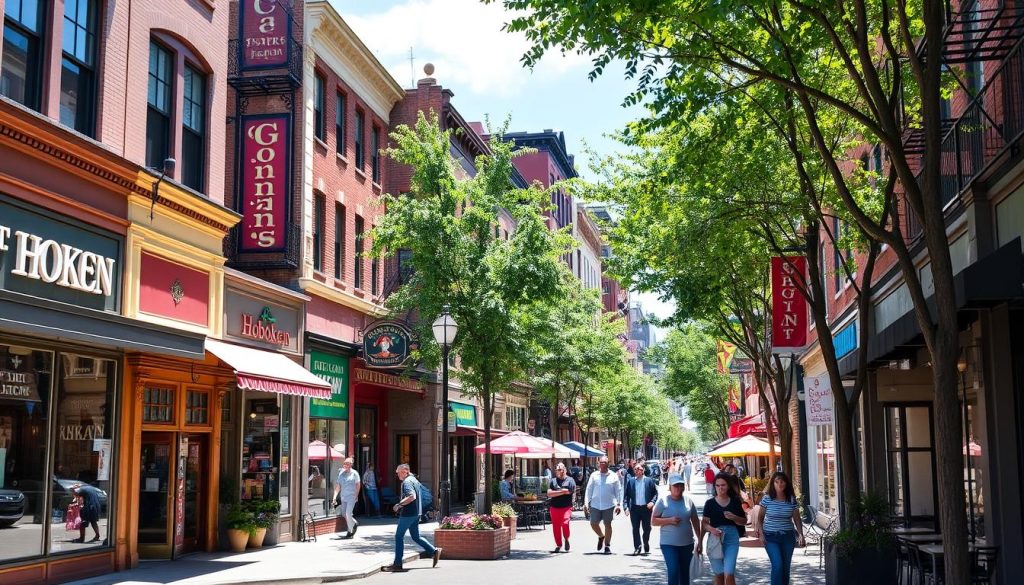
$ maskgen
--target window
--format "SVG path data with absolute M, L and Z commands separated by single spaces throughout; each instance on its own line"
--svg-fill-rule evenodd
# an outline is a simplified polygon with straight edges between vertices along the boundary
M 146 138 L 146 165 L 151 168 L 162 168 L 164 159 L 169 158 L 171 137 L 170 132 L 171 108 L 173 99 L 171 81 L 173 66 L 172 56 L 168 50 L 156 42 L 150 42 L 148 83 L 147 133 Z
M 143 403 L 143 422 L 168 423 L 173 423 L 175 419 L 174 414 L 174 402 L 176 390 L 174 388 L 152 387 L 146 387 L 144 390 Z
M 325 199 L 323 195 L 318 194 L 314 194 L 313 243 L 313 267 L 315 271 L 323 271 L 324 234 L 325 226 Z
M 354 270 L 354 275 L 353 284 L 356 289 L 361 289 L 363 284 L 363 241 L 364 221 L 361 216 L 355 215 L 355 247 Z
M 186 396 L 186 413 L 185 424 L 202 425 L 209 424 L 209 393 L 204 391 L 188 390 Z
M 832 425 L 818 425 L 811 428 L 817 439 L 815 455 L 817 470 L 817 483 L 816 487 L 817 495 L 817 507 L 823 513 L 829 515 L 835 515 L 838 511 L 836 463 L 834 433 Z
M 87 135 L 93 135 L 96 103 L 95 92 L 95 68 L 97 17 L 96 3 L 91 0 L 65 0 L 64 10 L 59 120 L 63 124 Z
M 521 407 L 507 406 L 505 413 L 505 428 L 509 430 L 526 430 L 526 409 Z
M 347 151 L 346 136 L 345 117 L 347 109 L 347 99 L 345 93 L 338 92 L 336 96 L 336 152 L 344 157 Z
M 380 184 L 379 150 L 379 129 L 377 126 L 373 126 L 371 132 L 371 141 L 370 146 L 371 152 L 371 156 L 372 182 Z
M 346 210 L 344 205 L 337 204 L 335 208 L 334 252 L 334 277 L 337 279 L 343 279 L 345 266 L 345 246 L 346 224 Z
M 0 68 L 0 94 L 35 110 L 39 110 L 42 91 L 42 25 L 44 21 L 45 9 L 41 0 L 6 0 L 4 7 L 4 19 L 2 61 Z
M 206 87 L 205 78 L 202 73 L 190 66 L 186 66 L 184 77 L 184 96 L 182 132 L 182 183 L 195 190 L 202 191 L 204 186 L 205 136 L 205 123 L 204 119 Z
M 378 259 L 375 257 L 371 259 L 371 294 L 375 296 L 379 294 L 378 280 L 379 272 L 379 264 Z
M 324 113 L 324 105 L 325 95 L 324 91 L 325 83 L 324 77 L 318 73 L 315 76 L 314 116 L 315 124 L 315 137 L 322 141 L 326 140 Z
M 356 112 L 355 123 L 355 164 L 357 169 L 362 170 L 364 167 L 364 136 L 365 115 L 361 110 L 357 109 Z

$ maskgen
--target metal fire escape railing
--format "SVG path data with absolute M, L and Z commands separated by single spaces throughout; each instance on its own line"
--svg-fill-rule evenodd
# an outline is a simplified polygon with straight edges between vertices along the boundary
M 957 107 L 950 119 L 943 121 L 939 184 L 941 203 L 945 207 L 971 185 L 978 176 L 1002 159 L 1009 149 L 1014 146 L 1024 131 L 1024 6 L 1003 4 L 992 10 L 974 10 L 976 2 L 964 2 L 960 13 L 951 13 L 947 3 L 947 26 L 943 51 L 944 69 L 956 76 L 966 103 L 953 102 Z M 920 236 L 922 228 L 919 218 L 905 205 L 905 235 L 911 240 Z M 923 132 L 909 131 L 905 139 L 905 148 L 910 154 L 924 152 Z M 966 83 L 959 77 L 961 72 L 969 77 Z M 986 64 L 996 64 L 995 68 L 988 72 Z M 923 183 L 922 173 L 918 173 L 918 183 Z M 948 67 L 960 63 L 960 68 Z

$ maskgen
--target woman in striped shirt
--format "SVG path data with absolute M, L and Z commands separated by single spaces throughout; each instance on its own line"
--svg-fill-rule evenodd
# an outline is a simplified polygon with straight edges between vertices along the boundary
M 760 539 L 769 557 L 771 564 L 771 585 L 790 585 L 790 570 L 794 547 L 805 545 L 800 511 L 790 479 L 785 473 L 777 472 L 772 475 L 767 492 L 760 501 L 759 523 L 761 527 Z

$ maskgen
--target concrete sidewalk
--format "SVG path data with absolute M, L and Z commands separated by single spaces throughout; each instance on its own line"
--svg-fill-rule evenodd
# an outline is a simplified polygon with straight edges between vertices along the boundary
M 69 585 L 145 585 L 158 584 L 191 585 L 229 585 L 255 583 L 262 585 L 281 584 L 296 585 L 334 582 L 362 578 L 378 572 L 381 567 L 392 563 L 394 552 L 394 534 L 397 522 L 393 519 L 385 520 L 363 519 L 355 538 L 350 540 L 337 540 L 338 534 L 319 535 L 317 542 L 290 542 L 236 554 L 223 552 L 190 554 L 173 561 L 142 561 L 137 568 L 88 579 L 74 581 Z M 405 563 L 419 558 L 420 549 L 407 535 L 405 542 Z M 433 543 L 433 531 L 438 526 L 435 522 L 420 525 L 420 533 Z

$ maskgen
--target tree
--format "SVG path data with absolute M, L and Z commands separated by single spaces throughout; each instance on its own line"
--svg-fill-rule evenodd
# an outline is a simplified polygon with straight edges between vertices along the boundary
M 466 394 L 477 396 L 483 404 L 485 434 L 489 445 L 495 394 L 508 390 L 513 382 L 526 379 L 531 344 L 536 335 L 531 314 L 556 297 L 562 272 L 559 256 L 565 252 L 556 235 L 548 230 L 541 212 L 548 200 L 538 189 L 517 190 L 511 185 L 513 146 L 501 140 L 499 131 L 492 134 L 490 154 L 477 158 L 477 176 L 463 180 L 456 180 L 456 164 L 450 153 L 450 132 L 441 132 L 435 116 L 429 122 L 421 112 L 415 128 L 401 126 L 391 135 L 396 145 L 385 153 L 413 170 L 409 195 L 381 197 L 387 211 L 373 231 L 373 254 L 383 255 L 389 250 L 410 250 L 412 271 L 409 280 L 388 299 L 388 308 L 395 312 L 416 312 L 423 317 L 414 324 L 420 339 L 432 339 L 431 321 L 447 304 L 460 329 L 451 351 L 458 357 L 458 374 Z M 498 208 L 508 209 L 517 221 L 517 228 L 508 240 L 495 237 Z M 418 355 L 427 367 L 437 367 L 441 354 L 435 344 L 422 344 Z M 490 487 L 493 473 L 488 445 L 485 484 Z M 491 492 L 486 489 L 486 507 L 490 510 Z
M 791 91 L 812 142 L 846 212 L 869 237 L 889 246 L 897 258 L 932 364 L 937 459 L 943 463 L 937 470 L 941 530 L 951 542 L 966 540 L 966 520 L 962 477 L 963 461 L 957 391 L 958 326 L 951 259 L 946 235 L 941 184 L 943 52 L 944 48 L 945 4 L 936 0 L 913 3 L 872 0 L 832 3 L 803 0 L 775 0 L 767 2 L 707 3 L 684 0 L 649 2 L 546 0 L 502 0 L 517 16 L 507 28 L 527 35 L 535 44 L 524 57 L 524 64 L 533 65 L 550 49 L 571 50 L 593 56 L 593 78 L 615 59 L 625 60 L 627 76 L 637 78 L 638 88 L 627 100 L 628 104 L 648 99 L 653 110 L 670 118 L 686 117 L 717 101 L 722 94 L 758 84 L 769 84 Z M 897 215 L 872 215 L 851 189 L 843 159 L 821 128 L 841 121 L 850 124 L 850 135 L 882 144 L 890 171 L 887 180 L 898 181 L 905 213 L 913 213 L 923 224 L 922 237 L 930 259 L 933 287 L 934 316 Z M 966 548 L 959 547 L 944 556 L 947 579 L 966 583 L 969 566 Z M 919 157 L 905 148 L 904 139 L 910 132 L 923 136 L 924 154 Z

